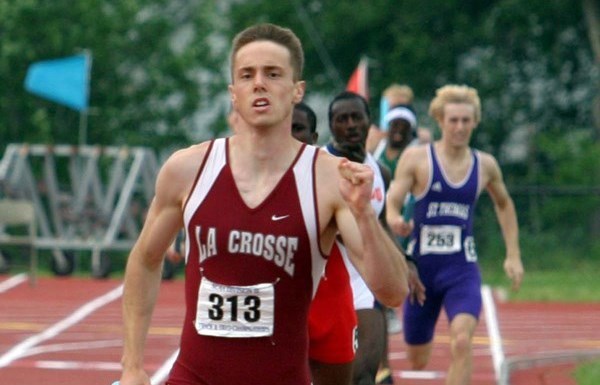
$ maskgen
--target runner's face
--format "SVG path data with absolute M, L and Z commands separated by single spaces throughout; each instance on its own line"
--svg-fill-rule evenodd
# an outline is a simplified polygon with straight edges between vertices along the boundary
M 470 139 L 473 131 L 477 125 L 475 121 L 475 108 L 473 105 L 465 103 L 449 103 L 444 106 L 444 113 L 442 119 L 438 121 L 442 134 L 442 140 L 455 147 L 465 147 L 469 145 Z
M 315 144 L 315 136 L 310 130 L 310 124 L 307 113 L 297 108 L 294 108 L 292 120 L 292 135 L 298 140 L 305 143 L 310 144 Z
M 258 128 L 275 126 L 290 118 L 293 105 L 301 100 L 304 92 L 304 81 L 294 81 L 289 51 L 284 46 L 268 41 L 256 41 L 248 44 L 239 49 L 234 58 L 233 69 L 233 80 L 229 88 L 233 105 L 240 117 L 250 125 Z
M 390 147 L 396 149 L 403 149 L 409 144 L 412 139 L 412 134 L 410 124 L 409 122 L 403 119 L 394 119 L 389 123 L 388 136 L 388 142 Z
M 343 99 L 338 101 L 332 106 L 331 129 L 335 147 L 349 157 L 349 159 L 362 162 L 365 156 L 365 145 L 370 123 L 369 118 L 366 112 L 364 105 L 361 100 L 355 98 L 351 99 Z

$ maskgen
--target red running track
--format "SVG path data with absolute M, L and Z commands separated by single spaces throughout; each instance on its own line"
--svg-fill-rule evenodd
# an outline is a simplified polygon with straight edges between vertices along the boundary
M 30 287 L 24 277 L 0 276 L 0 385 L 58 385 L 71 384 L 106 385 L 119 378 L 120 370 L 119 362 L 122 346 L 120 295 L 120 282 L 116 280 L 99 280 L 79 278 L 40 278 L 36 287 Z M 500 303 L 494 300 L 501 341 L 500 349 L 509 360 L 514 360 L 514 369 L 509 378 L 510 385 L 576 385 L 570 374 L 574 364 L 574 357 L 590 351 L 600 353 L 600 304 Z M 184 305 L 182 281 L 167 281 L 162 285 L 147 344 L 146 369 L 156 383 L 162 383 L 178 345 Z M 401 334 L 390 336 L 390 357 L 396 384 L 443 385 L 449 358 L 447 323 L 443 317 L 439 322 L 431 362 L 425 372 L 408 371 Z M 494 339 L 490 337 L 485 313 L 475 334 L 473 385 L 497 385 L 492 351 Z
M 486 312 L 482 316 L 475 333 L 474 341 L 472 385 L 495 385 L 499 383 L 506 385 L 577 385 L 571 373 L 578 362 L 593 359 L 600 359 L 600 303 L 554 303 L 504 302 L 494 299 L 492 305 L 495 309 L 497 326 L 501 339 L 499 347 L 511 368 L 503 382 L 498 382 L 500 374 L 495 370 L 493 355 L 494 348 Z M 450 358 L 447 320 L 443 314 L 438 322 L 431 361 L 425 372 L 411 372 L 405 359 L 403 339 L 401 333 L 390 337 L 391 364 L 394 369 L 394 379 L 396 384 L 416 384 L 443 385 Z

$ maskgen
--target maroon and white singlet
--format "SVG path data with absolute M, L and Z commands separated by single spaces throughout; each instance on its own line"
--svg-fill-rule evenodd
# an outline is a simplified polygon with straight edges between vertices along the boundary
M 295 161 L 270 194 L 257 207 L 251 208 L 246 205 L 239 193 L 229 166 L 228 151 L 228 139 L 217 139 L 211 143 L 184 209 L 184 219 L 186 234 L 186 312 L 181 341 L 181 349 L 167 384 L 201 384 L 220 385 L 243 384 L 278 384 L 309 385 L 307 318 L 309 306 L 324 268 L 324 259 L 319 248 L 319 229 L 315 197 L 314 166 L 318 150 L 309 144 L 302 147 Z

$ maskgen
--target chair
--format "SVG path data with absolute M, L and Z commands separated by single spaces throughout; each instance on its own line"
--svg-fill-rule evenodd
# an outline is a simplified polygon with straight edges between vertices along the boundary
M 35 286 L 38 260 L 37 251 L 35 243 L 36 235 L 36 231 L 35 210 L 32 202 L 26 200 L 6 199 L 0 199 L 0 245 L 24 245 L 29 246 L 29 281 L 31 286 Z M 6 232 L 7 228 L 13 226 L 27 226 L 27 234 L 11 234 Z

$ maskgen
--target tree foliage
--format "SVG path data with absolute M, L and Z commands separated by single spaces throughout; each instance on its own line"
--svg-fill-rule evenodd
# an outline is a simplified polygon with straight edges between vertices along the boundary
M 583 128 L 591 128 L 591 99 L 600 87 L 599 64 L 594 62 L 580 3 L 567 0 L 534 0 L 526 2 L 515 0 L 478 1 L 436 0 L 421 2 L 331 0 L 295 1 L 275 5 L 267 1 L 239 2 L 232 9 L 231 24 L 237 27 L 230 36 L 243 26 L 260 21 L 268 21 L 288 26 L 298 33 L 305 46 L 307 60 L 305 74 L 309 92 L 322 92 L 333 94 L 341 90 L 362 55 L 371 58 L 370 76 L 372 103 L 376 108 L 381 91 L 392 82 L 406 83 L 414 88 L 421 118 L 426 118 L 426 106 L 437 88 L 448 83 L 465 83 L 478 88 L 483 99 L 486 134 L 481 136 L 481 145 L 498 154 L 515 127 L 534 121 L 545 128 L 551 120 Z M 331 76 L 318 48 L 322 44 L 332 61 L 339 79 Z M 300 9 L 307 13 L 309 22 L 303 22 Z
M 147 145 L 159 150 L 213 137 L 226 129 L 229 41 L 240 29 L 257 22 L 271 22 L 290 27 L 300 36 L 305 48 L 308 95 L 319 95 L 326 100 L 342 89 L 362 56 L 369 57 L 371 102 L 376 119 L 380 92 L 392 82 L 407 83 L 415 90 L 417 112 L 421 123 L 435 127 L 427 115 L 427 105 L 437 88 L 448 83 L 468 84 L 478 89 L 483 103 L 483 120 L 474 137 L 474 145 L 498 157 L 509 185 L 600 186 L 599 145 L 600 67 L 598 49 L 600 25 L 598 8 L 592 0 L 429 0 L 425 2 L 382 0 L 294 0 L 287 2 L 228 0 L 125 0 L 117 2 L 102 0 L 0 1 L 0 150 L 11 142 L 77 143 L 78 113 L 26 93 L 22 85 L 28 65 L 36 61 L 70 55 L 87 48 L 93 55 L 88 143 Z M 555 223 L 551 213 L 579 213 L 581 227 L 593 222 L 596 236 L 600 228 L 600 216 L 592 198 L 578 209 L 535 195 L 518 204 L 534 234 Z M 327 125 L 320 122 L 319 131 L 327 131 Z M 544 206 L 530 203 L 544 198 Z
M 348 79 L 362 55 L 370 58 L 371 105 L 376 114 L 381 91 L 392 82 L 409 84 L 415 90 L 417 111 L 422 124 L 436 126 L 427 115 L 427 107 L 437 88 L 448 83 L 467 84 L 478 89 L 483 105 L 483 120 L 474 137 L 474 146 L 490 152 L 499 159 L 510 187 L 568 185 L 589 186 L 584 204 L 563 204 L 566 190 L 549 190 L 541 195 L 534 189 L 516 191 L 525 233 L 537 237 L 542 231 L 570 226 L 570 232 L 577 228 L 557 221 L 555 213 L 571 213 L 579 224 L 578 231 L 589 238 L 600 231 L 600 225 L 591 231 L 589 224 L 598 221 L 598 199 L 593 199 L 595 187 L 600 185 L 600 146 L 594 134 L 593 103 L 600 88 L 600 64 L 595 59 L 583 14 L 582 2 L 566 0 L 492 0 L 484 1 L 432 0 L 424 2 L 334 0 L 306 1 L 279 5 L 270 11 L 270 1 L 239 2 L 232 13 L 233 25 L 269 21 L 286 25 L 298 32 L 305 45 L 307 64 L 305 74 L 309 92 L 337 93 L 346 85 L 331 76 L 312 35 L 318 35 L 342 80 Z M 310 24 L 303 21 L 298 10 L 301 6 L 309 15 Z M 581 238 L 572 238 L 572 244 L 581 244 Z M 327 130 L 327 124 L 320 124 L 320 130 Z
M 143 145 L 158 147 L 171 142 L 186 143 L 194 126 L 194 118 L 203 105 L 223 89 L 223 51 L 217 42 L 211 44 L 219 23 L 217 0 L 197 2 L 157 0 L 128 0 L 112 2 L 102 0 L 56 1 L 28 0 L 16 1 L 0 0 L 0 72 L 2 87 L 0 91 L 0 137 L 2 143 L 17 142 L 77 143 L 79 116 L 76 112 L 26 93 L 23 84 L 27 68 L 33 62 L 72 55 L 84 49 L 89 50 L 93 56 L 89 118 L 88 143 Z
M 103 0 L 55 1 L 26 0 L 15 2 L 0 0 L 0 74 L 3 86 L 0 92 L 0 135 L 4 141 L 72 141 L 80 117 L 72 111 L 28 94 L 22 88 L 27 67 L 34 61 L 70 55 L 87 48 L 93 53 L 90 123 L 90 142 L 150 144 L 154 136 L 159 136 L 158 146 L 177 141 L 210 137 L 222 129 L 227 106 L 222 99 L 228 79 L 227 58 L 229 40 L 241 29 L 256 22 L 267 21 L 288 26 L 298 33 L 305 45 L 308 92 L 332 95 L 342 89 L 361 56 L 369 56 L 372 101 L 376 111 L 380 91 L 392 82 L 408 83 L 416 91 L 419 116 L 427 122 L 426 106 L 437 87 L 447 83 L 466 83 L 478 88 L 484 102 L 484 131 L 475 140 L 497 155 L 508 142 L 515 127 L 534 123 L 541 131 L 555 124 L 591 129 L 591 104 L 586 102 L 597 93 L 599 83 L 598 64 L 594 62 L 580 3 L 566 0 L 533 0 L 526 2 L 514 0 L 477 1 L 431 0 L 426 3 L 385 0 L 324 0 L 280 2 L 261 1 L 240 1 L 128 0 L 115 3 Z M 199 116 L 203 118 L 202 127 L 198 127 Z

